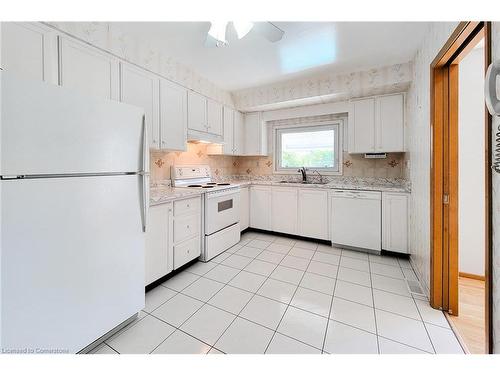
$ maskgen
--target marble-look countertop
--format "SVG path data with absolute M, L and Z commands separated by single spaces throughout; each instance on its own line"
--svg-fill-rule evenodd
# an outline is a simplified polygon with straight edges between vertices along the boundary
M 329 182 L 325 184 L 311 183 L 306 184 L 289 182 L 284 182 L 265 180 L 231 180 L 230 183 L 241 187 L 253 185 L 274 186 L 279 186 L 303 188 L 328 189 L 362 190 L 371 191 L 394 192 L 402 192 L 409 193 L 409 189 L 405 185 L 386 184 L 374 182 L 369 183 L 365 182 L 347 183 L 349 182 Z
M 248 178 L 244 178 L 227 176 L 227 178 L 219 178 L 219 181 L 229 182 L 233 185 L 243 187 L 252 185 L 273 186 L 280 186 L 302 188 L 329 189 L 362 190 L 388 192 L 402 192 L 409 193 L 410 189 L 405 180 L 399 179 L 367 178 L 326 178 L 327 183 L 311 183 L 305 184 L 294 182 L 301 180 L 294 178 L 285 178 L 282 183 L 278 176 L 273 176 L 273 178 L 265 177 Z M 201 189 L 175 188 L 169 186 L 170 181 L 164 181 L 150 188 L 150 206 L 168 202 L 193 196 L 199 196 L 205 192 Z
M 150 206 L 166 203 L 179 199 L 187 198 L 191 197 L 200 196 L 204 192 L 198 189 L 180 188 L 174 188 L 167 186 L 162 186 L 158 187 L 150 187 Z

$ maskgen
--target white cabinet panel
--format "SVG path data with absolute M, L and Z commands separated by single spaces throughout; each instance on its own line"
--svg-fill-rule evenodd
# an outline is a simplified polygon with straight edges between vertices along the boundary
M 63 37 L 59 37 L 59 84 L 66 87 L 71 88 L 92 96 L 116 100 L 119 95 L 119 86 L 118 61 L 111 56 L 83 43 Z
M 249 207 L 250 201 L 250 191 L 249 193 L 250 188 L 248 187 L 243 187 L 245 188 L 241 188 L 240 197 L 240 231 L 242 231 L 248 228 L 249 227 L 250 211 L 250 205 Z
M 36 23 L 1 22 L 1 59 L 0 66 L 7 71 L 10 71 L 22 77 L 53 83 L 57 83 L 57 61 L 56 38 L 55 33 L 49 28 Z
M 187 110 L 187 89 L 163 79 L 160 79 L 160 123 L 161 145 L 161 149 L 185 151 L 187 139 L 187 121 L 188 117 Z
M 271 187 L 253 186 L 250 189 L 250 227 L 257 229 L 271 230 Z
M 271 227 L 273 231 L 291 234 L 297 234 L 297 204 L 298 190 L 297 188 L 277 187 L 272 187 L 272 204 L 271 208 L 272 220 Z
M 157 77 L 141 69 L 129 64 L 124 63 L 120 63 L 120 101 L 129 104 L 143 108 L 145 112 L 145 119 L 148 132 L 149 142 L 149 146 L 156 149 L 160 148 L 159 144 L 160 130 L 159 132 L 158 97 L 159 92 L 158 85 L 159 81 Z
M 174 233 L 174 241 L 176 244 L 192 237 L 200 235 L 201 225 L 201 219 L 200 214 L 191 215 L 175 216 Z
M 218 136 L 223 136 L 223 108 L 221 104 L 214 101 L 215 100 L 207 99 L 207 130 L 208 132 Z
M 145 285 L 152 283 L 172 271 L 173 267 L 172 227 L 172 203 L 169 203 L 150 207 L 149 214 L 148 227 L 146 235 L 145 270 Z
M 397 94 L 378 97 L 376 101 L 375 143 L 377 152 L 404 152 L 404 98 L 402 94 Z
M 226 155 L 233 155 L 235 150 L 234 143 L 234 134 L 235 136 L 234 128 L 235 124 L 234 121 L 235 111 L 228 107 L 224 107 L 223 112 L 224 113 L 223 120 L 223 127 L 224 131 L 223 132 L 224 142 L 222 152 Z
M 319 239 L 327 240 L 329 239 L 328 214 L 328 191 L 324 190 L 304 189 L 300 189 L 298 199 L 298 234 L 301 236 Z
M 207 100 L 204 96 L 192 91 L 188 91 L 188 128 L 192 130 L 207 132 Z
M 173 259 L 174 269 L 177 269 L 187 263 L 201 255 L 200 237 L 196 236 L 180 244 L 174 246 L 174 255 Z
M 256 112 L 254 113 L 249 113 L 244 115 L 244 129 L 245 133 L 244 137 L 245 143 L 245 155 L 267 155 L 267 133 L 265 125 L 260 112 Z
M 357 99 L 352 101 L 349 116 L 348 134 L 349 148 L 349 153 L 371 153 L 394 152 L 405 152 L 404 141 L 404 94 L 394 94 L 362 99 Z
M 366 153 L 375 152 L 375 98 L 367 98 L 369 99 L 356 100 L 352 102 L 352 104 L 349 122 L 349 151 L 353 153 Z
M 234 111 L 234 118 L 233 139 L 234 155 L 244 155 L 245 152 L 244 147 L 244 134 L 245 136 L 244 123 L 243 114 L 238 111 Z
M 404 193 L 382 193 L 382 248 L 385 250 L 403 253 L 408 253 L 408 223 L 409 209 L 408 194 Z

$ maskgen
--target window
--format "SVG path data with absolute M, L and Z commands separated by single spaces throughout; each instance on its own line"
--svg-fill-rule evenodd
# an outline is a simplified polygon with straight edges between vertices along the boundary
M 340 130 L 341 120 L 337 122 L 323 125 L 298 126 L 280 127 L 275 128 L 275 171 L 278 173 L 295 173 L 299 168 L 304 167 L 307 169 L 316 170 L 333 174 L 341 174 L 341 156 L 342 150 L 340 136 Z

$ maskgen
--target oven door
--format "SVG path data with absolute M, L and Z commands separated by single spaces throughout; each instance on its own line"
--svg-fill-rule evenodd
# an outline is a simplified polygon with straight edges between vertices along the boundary
M 228 190 L 224 190 L 217 192 L 206 193 L 205 200 L 206 200 L 205 211 L 205 234 L 209 235 L 225 228 L 239 222 L 240 210 L 240 189 L 230 189 Z

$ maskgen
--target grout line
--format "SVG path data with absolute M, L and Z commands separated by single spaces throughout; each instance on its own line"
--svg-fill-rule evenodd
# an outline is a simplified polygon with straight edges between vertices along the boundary
M 335 293 L 337 285 L 339 271 L 340 269 L 340 265 L 342 258 L 342 252 L 339 258 L 339 265 L 337 266 L 337 270 L 332 296 L 330 303 L 330 307 L 328 317 L 327 324 L 325 330 L 322 346 L 321 351 L 322 354 L 326 353 L 329 354 L 328 352 L 325 352 L 325 347 L 328 330 L 330 324 L 330 320 L 333 306 L 333 302 L 335 298 Z
M 274 331 L 270 341 L 268 343 L 264 351 L 264 353 L 266 353 L 277 332 L 280 325 L 287 312 L 294 297 L 298 289 L 300 284 L 302 281 L 305 274 L 305 270 L 298 284 L 296 287 L 294 292 L 291 297 L 287 306 L 277 325 L 275 330 Z M 312 261 L 312 257 L 311 259 L 308 263 L 306 270 L 308 269 Z
M 334 319 L 330 319 L 331 312 L 333 307 L 333 302 L 337 285 L 338 276 L 340 269 L 340 265 L 323 262 L 318 263 L 326 264 L 337 267 L 335 278 L 311 272 L 310 273 L 334 280 L 334 289 L 332 295 L 308 288 L 300 286 L 301 283 L 312 262 L 319 262 L 313 258 L 317 252 L 323 253 L 318 250 L 318 246 L 316 246 L 316 250 L 301 248 L 300 246 L 296 246 L 297 242 L 294 242 L 293 246 L 282 244 L 284 246 L 290 247 L 287 253 L 272 252 L 284 256 L 278 263 L 269 262 L 256 258 L 264 251 L 268 251 L 273 252 L 270 250 L 266 250 L 269 246 L 281 237 L 277 236 L 270 241 L 267 239 L 261 239 L 257 237 L 251 237 L 249 241 L 256 239 L 269 242 L 269 245 L 264 249 L 249 247 L 262 251 L 254 258 L 239 254 L 232 253 L 222 261 L 234 255 L 242 256 L 251 259 L 251 262 L 256 259 L 274 265 L 273 271 L 268 275 L 263 275 L 255 273 L 242 268 L 233 267 L 225 264 L 212 261 L 216 265 L 203 275 L 194 274 L 186 269 L 185 271 L 197 276 L 199 276 L 180 291 L 174 290 L 160 283 L 160 285 L 175 292 L 176 294 L 169 298 L 151 312 L 155 311 L 160 307 L 173 298 L 178 294 L 190 297 L 202 303 L 200 307 L 186 319 L 177 327 L 150 313 L 143 311 L 145 315 L 132 324 L 128 326 L 128 329 L 149 315 L 175 328 L 174 332 L 167 336 L 153 351 L 178 330 L 211 347 L 207 352 L 207 354 L 213 349 L 223 352 L 215 346 L 220 339 L 234 322 L 238 317 L 273 331 L 273 334 L 266 347 L 265 352 L 267 351 L 277 332 L 278 333 L 284 336 L 299 342 L 312 348 L 318 349 L 323 353 L 325 353 L 324 348 L 326 341 L 326 336 L 330 322 L 330 320 L 335 321 Z M 327 319 L 327 323 L 322 347 L 321 349 L 317 348 L 294 337 L 278 332 L 279 327 L 290 306 L 315 315 L 319 317 L 325 318 L 325 316 L 292 305 L 291 303 L 297 292 L 299 287 L 314 291 L 331 297 L 330 308 Z M 241 313 L 254 298 L 257 295 L 260 297 L 273 301 L 284 304 L 282 301 L 277 301 L 271 298 L 257 294 L 261 290 L 263 286 L 268 280 L 273 280 L 291 285 L 293 285 L 295 289 L 288 303 L 285 304 L 286 308 L 278 324 L 274 330 L 259 323 L 253 321 L 240 315 Z M 222 333 L 212 346 L 211 345 L 179 328 L 189 319 L 205 306 L 205 304 L 236 316 L 234 318 L 228 326 Z M 252 295 L 250 298 L 239 312 L 238 314 L 235 314 L 222 308 L 213 305 L 209 302 L 219 294 L 221 290 L 225 288 L 226 285 L 243 291 Z M 217 282 L 223 285 L 214 295 L 210 297 L 208 301 L 203 301 L 182 292 L 202 277 L 209 280 Z M 232 280 L 238 276 L 243 271 L 265 278 L 263 282 L 255 292 L 250 292 L 247 290 L 229 284 Z M 305 270 L 298 269 L 281 264 L 286 257 L 289 256 L 296 257 L 290 254 L 290 251 L 295 248 L 311 251 L 313 254 L 311 258 L 295 257 L 300 259 L 307 260 L 308 264 Z M 233 277 L 226 282 L 220 282 L 219 280 L 211 279 L 205 275 L 215 268 L 218 265 L 223 265 L 234 269 L 238 271 Z M 302 272 L 302 276 L 298 284 L 288 282 L 271 277 L 278 267 L 284 267 L 293 270 Z M 371 261 L 368 258 L 369 267 L 370 281 L 372 292 L 372 301 L 374 302 L 373 292 L 372 275 L 370 265 Z M 344 254 L 343 248 L 340 255 L 336 254 L 335 255 L 339 256 L 339 264 L 342 256 L 349 258 L 349 256 Z M 374 334 L 373 333 L 351 325 L 341 322 L 340 323 Z M 423 350 L 404 343 L 400 343 L 401 344 L 416 349 Z M 379 275 L 382 276 L 398 280 L 406 280 L 404 279 L 398 279 L 385 275 Z M 376 325 L 377 343 L 379 348 L 378 337 L 378 330 Z M 400 296 L 403 296 L 401 295 L 384 290 L 382 291 Z M 416 304 L 415 299 L 412 294 L 411 297 L 405 296 L 407 298 L 412 298 Z M 343 280 L 342 281 L 356 285 L 361 285 Z M 398 262 L 399 267 L 402 271 L 403 266 Z M 247 245 L 248 243 L 239 248 L 237 252 Z M 384 263 L 377 263 L 387 266 L 392 266 Z M 400 342 L 388 338 L 383 338 L 396 342 Z M 368 306 L 373 308 L 375 312 L 375 306 Z M 358 302 L 347 300 L 354 303 L 360 303 Z M 125 329 L 118 333 L 120 334 L 125 331 Z M 362 260 L 358 258 L 351 258 L 353 259 Z M 417 306 L 417 308 L 421 317 L 420 311 Z M 110 346 L 111 350 L 116 350 Z M 359 270 L 353 269 L 357 271 L 364 272 Z M 360 286 L 367 287 L 366 285 L 362 285 Z M 105 345 L 109 345 L 105 341 Z M 352 269 L 349 267 L 343 267 L 346 268 Z M 401 316 L 408 318 L 410 318 L 402 315 Z M 422 318 L 422 322 L 425 324 Z M 342 299 L 342 297 L 337 297 Z M 360 304 L 366 306 L 368 305 Z
M 368 265 L 370 272 L 370 282 L 372 299 L 373 307 L 373 314 L 375 325 L 375 329 L 377 344 L 377 349 L 379 355 L 380 353 L 380 347 L 379 338 L 378 334 L 379 334 L 378 330 L 377 319 L 375 309 L 375 305 L 373 287 L 373 283 L 371 275 L 371 264 L 370 261 Z
M 242 310 L 243 311 L 253 298 L 256 294 L 259 289 L 264 285 L 269 277 L 267 277 L 267 278 L 261 285 L 253 295 L 246 303 L 243 307 L 238 314 L 235 315 L 235 317 L 230 324 L 226 328 L 214 343 L 213 346 L 215 348 L 218 350 L 215 346 L 219 341 L 225 333 L 234 323 L 239 316 L 240 318 L 240 314 Z M 272 339 L 272 337 L 271 336 L 271 339 L 268 344 L 268 346 Z M 238 274 L 241 273 L 242 269 Z M 277 264 L 275 268 L 276 270 L 277 266 Z

